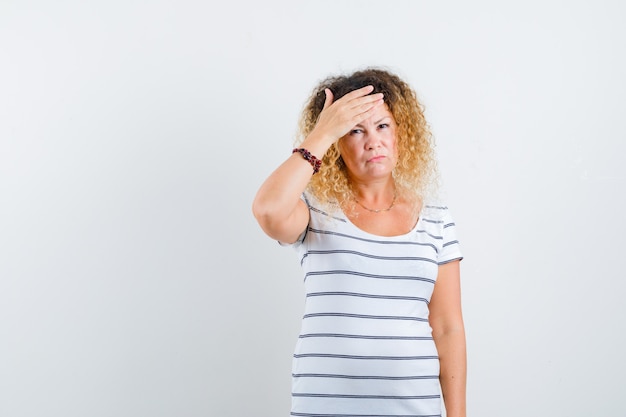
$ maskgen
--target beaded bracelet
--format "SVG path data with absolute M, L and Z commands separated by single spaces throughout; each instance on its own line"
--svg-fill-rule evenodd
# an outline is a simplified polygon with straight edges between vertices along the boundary
M 307 149 L 303 148 L 296 148 L 291 152 L 294 153 L 299 152 L 305 160 L 306 160 L 312 165 L 313 169 L 313 174 L 317 173 L 321 167 L 322 161 L 310 153 Z

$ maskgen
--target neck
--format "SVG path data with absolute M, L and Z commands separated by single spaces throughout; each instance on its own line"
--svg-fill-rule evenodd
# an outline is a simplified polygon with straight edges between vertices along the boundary
M 367 201 L 374 202 L 387 199 L 394 195 L 396 187 L 393 178 L 389 177 L 375 182 L 364 182 L 350 181 L 353 195 L 362 201 Z
M 393 180 L 383 182 L 374 184 L 355 184 L 352 191 L 355 202 L 365 210 L 376 213 L 388 211 L 394 206 L 397 197 L 395 185 Z

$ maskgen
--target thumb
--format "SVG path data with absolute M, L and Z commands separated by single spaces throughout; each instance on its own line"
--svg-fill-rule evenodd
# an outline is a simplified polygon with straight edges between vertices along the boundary
M 324 104 L 323 109 L 325 109 L 331 105 L 334 97 L 332 92 L 329 88 L 325 88 L 325 100 Z

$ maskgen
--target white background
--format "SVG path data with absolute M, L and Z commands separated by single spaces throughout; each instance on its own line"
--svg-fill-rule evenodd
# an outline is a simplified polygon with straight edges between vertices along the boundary
M 625 222 L 626 7 L 622 1 L 458 2 L 392 1 L 281 1 L 212 3 L 205 1 L 3 1 L 0 5 L 0 410 L 2 417 L 72 416 L 285 416 L 289 415 L 291 357 L 297 336 L 303 300 L 302 281 L 295 254 L 264 236 L 251 215 L 250 204 L 260 183 L 291 151 L 298 113 L 313 86 L 324 76 L 376 64 L 396 72 L 412 84 L 423 102 L 436 139 L 445 199 L 456 219 L 465 256 L 462 271 L 469 360 L 468 415 L 484 417 L 620 415 L 626 407 L 624 320 L 626 316 L 623 261 Z

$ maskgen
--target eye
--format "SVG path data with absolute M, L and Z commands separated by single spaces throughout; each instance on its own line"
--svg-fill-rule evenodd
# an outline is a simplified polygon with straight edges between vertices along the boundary
M 381 129 L 385 129 L 389 127 L 389 124 L 385 123 L 383 123 L 379 125 L 378 128 Z
M 354 129 L 350 131 L 351 136 L 352 135 L 355 135 L 363 133 L 363 131 L 364 130 L 356 128 L 358 129 Z

